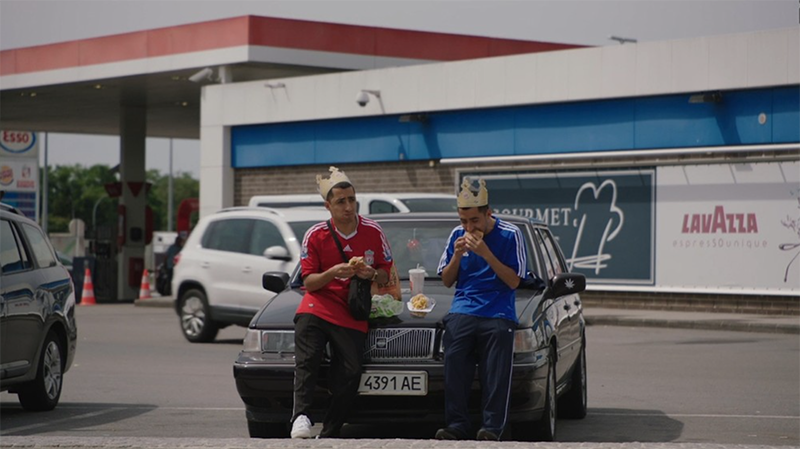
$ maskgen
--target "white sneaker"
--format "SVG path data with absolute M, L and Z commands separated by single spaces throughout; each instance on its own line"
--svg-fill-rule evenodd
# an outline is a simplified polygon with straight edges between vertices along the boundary
M 292 427 L 291 434 L 291 438 L 311 438 L 311 429 L 312 425 L 310 419 L 305 415 L 299 415 L 295 420 Z

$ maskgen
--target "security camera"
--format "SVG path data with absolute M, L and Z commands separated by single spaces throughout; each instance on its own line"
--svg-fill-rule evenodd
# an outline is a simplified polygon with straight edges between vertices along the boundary
M 369 95 L 366 91 L 362 90 L 357 94 L 356 98 L 356 102 L 357 102 L 359 106 L 364 107 L 369 103 Z
M 189 77 L 189 80 L 193 82 L 198 83 L 204 80 L 210 80 L 213 73 L 212 69 L 207 67 L 201 70 Z

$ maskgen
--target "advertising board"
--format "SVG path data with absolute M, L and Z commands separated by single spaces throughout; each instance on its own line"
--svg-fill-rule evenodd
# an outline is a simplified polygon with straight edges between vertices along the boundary
M 483 178 L 490 193 L 490 204 L 494 212 L 519 215 L 542 220 L 548 224 L 559 242 L 571 271 L 583 273 L 592 283 L 654 285 L 654 169 L 648 168 L 629 170 L 606 170 L 547 173 L 530 173 L 520 172 L 468 175 Z
M 754 289 L 787 293 L 800 292 L 800 162 L 786 162 L 659 167 L 657 189 L 657 283 L 664 286 L 742 290 Z

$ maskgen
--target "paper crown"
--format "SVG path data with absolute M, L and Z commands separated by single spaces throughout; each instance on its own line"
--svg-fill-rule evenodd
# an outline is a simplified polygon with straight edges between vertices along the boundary
M 469 177 L 465 177 L 461 185 L 462 189 L 458 195 L 457 200 L 457 204 L 459 208 L 467 208 L 487 206 L 488 204 L 488 191 L 484 180 L 479 178 L 479 188 L 476 194 L 474 190 L 472 181 Z
M 327 200 L 327 196 L 330 190 L 337 184 L 344 182 L 352 184 L 348 177 L 344 173 L 332 165 L 329 169 L 330 174 L 329 178 L 323 178 L 322 175 L 317 175 L 316 180 L 318 185 L 318 189 L 323 199 Z

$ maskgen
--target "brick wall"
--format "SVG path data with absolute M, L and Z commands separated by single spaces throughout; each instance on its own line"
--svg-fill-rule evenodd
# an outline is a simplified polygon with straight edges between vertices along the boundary
M 455 168 L 451 166 L 444 166 L 437 163 L 431 164 L 427 161 L 416 161 L 412 162 L 356 164 L 340 164 L 336 166 L 345 172 L 356 187 L 357 191 L 389 193 L 394 192 L 421 192 L 454 194 L 454 184 Z M 237 169 L 234 184 L 234 204 L 238 206 L 247 205 L 252 196 L 261 195 L 316 193 L 316 174 L 327 175 L 329 166 L 324 165 L 284 167 L 249 169 Z

